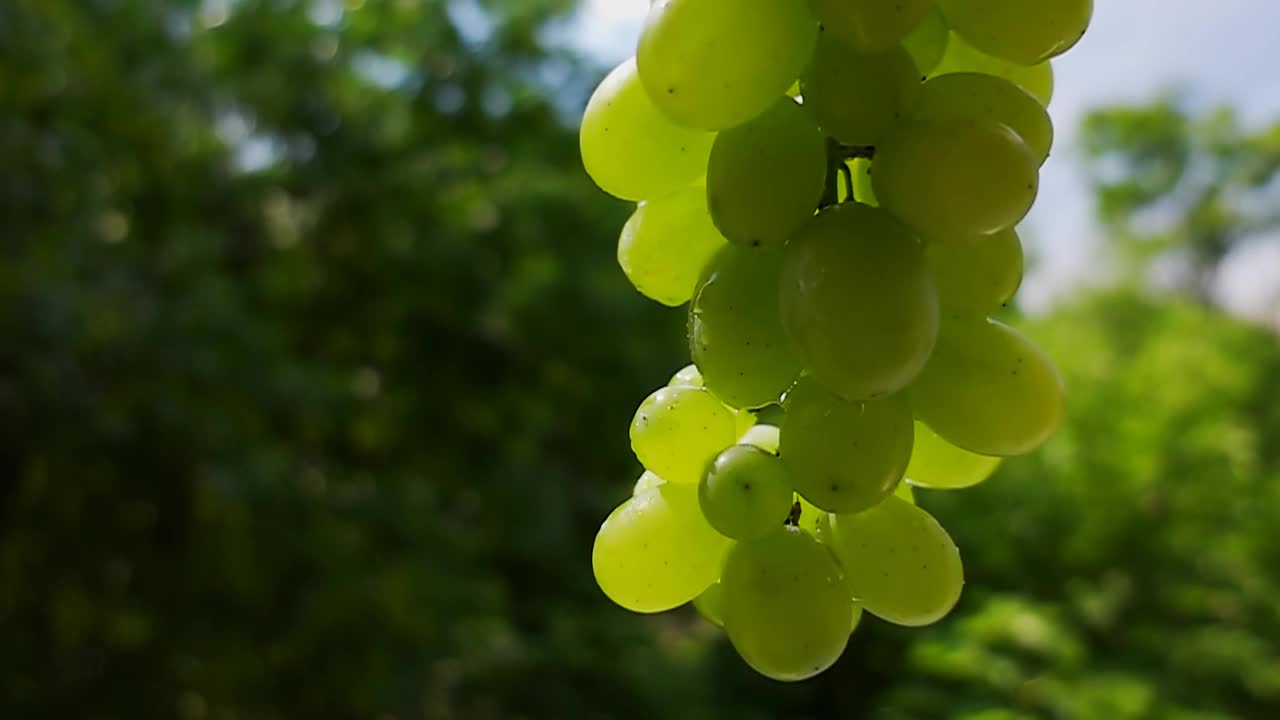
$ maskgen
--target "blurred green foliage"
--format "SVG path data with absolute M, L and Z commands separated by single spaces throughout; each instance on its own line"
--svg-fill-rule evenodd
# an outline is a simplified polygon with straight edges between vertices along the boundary
M 638 474 L 624 431 L 635 404 L 683 362 L 682 314 L 646 302 L 629 288 L 613 260 L 613 239 L 627 209 L 595 192 L 579 168 L 572 114 L 600 72 L 545 44 L 543 27 L 571 2 L 319 1 L 10 0 L 0 5 L 0 208 L 6 250 L 0 285 L 0 717 L 78 719 L 507 718 L 966 718 L 1266 718 L 1280 716 L 1280 545 L 1274 528 L 1280 505 L 1280 357 L 1275 337 L 1194 303 L 1124 289 L 1082 299 L 1030 328 L 1059 360 L 1072 390 L 1070 427 L 1040 455 L 1010 463 L 986 486 L 960 494 L 920 493 L 964 548 L 970 586 L 956 615 L 934 629 L 906 631 L 868 620 L 835 670 L 803 686 L 780 686 L 753 675 L 718 635 L 685 611 L 644 619 L 611 606 L 593 585 L 588 557 L 594 529 Z M 1158 107 L 1099 115 L 1085 145 L 1116 169 L 1102 190 L 1104 217 L 1124 236 L 1124 218 L 1174 187 L 1205 134 L 1175 108 Z M 1229 157 L 1256 165 L 1251 134 Z

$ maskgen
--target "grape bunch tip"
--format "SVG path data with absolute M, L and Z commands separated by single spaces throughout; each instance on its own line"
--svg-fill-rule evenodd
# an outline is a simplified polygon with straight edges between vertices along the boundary
M 865 613 L 898 626 L 919 627 L 940 621 L 957 605 L 965 581 L 960 551 L 937 519 L 916 505 L 912 489 L 957 490 L 980 484 L 1007 458 L 1035 451 L 1056 432 L 1065 414 L 1064 387 L 1052 361 L 1029 337 L 991 316 L 1011 302 L 1022 280 L 1024 255 L 1016 227 L 1037 200 L 1040 169 L 1053 146 L 1051 59 L 1072 48 L 1088 29 L 1092 0 L 660 0 L 652 2 L 634 54 L 605 77 L 586 107 L 579 140 L 585 170 L 602 190 L 637 205 L 618 238 L 618 264 L 639 293 L 667 306 L 687 305 L 690 364 L 642 402 L 630 428 L 631 447 L 646 471 L 596 535 L 592 558 L 595 579 L 606 596 L 631 612 L 658 613 L 689 604 L 726 634 L 744 662 L 765 676 L 786 682 L 812 678 L 838 661 Z

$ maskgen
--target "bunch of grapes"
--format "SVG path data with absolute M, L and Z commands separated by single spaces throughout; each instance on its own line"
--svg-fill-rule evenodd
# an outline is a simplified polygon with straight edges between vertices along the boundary
M 598 585 L 617 605 L 641 613 L 661 612 L 691 602 L 709 621 L 723 627 L 742 659 L 765 676 L 794 682 L 822 672 L 839 658 L 864 611 L 890 623 L 919 627 L 942 619 L 959 600 L 964 578 L 958 549 L 938 521 L 914 503 L 910 488 L 959 489 L 981 483 L 1004 458 L 1034 451 L 1054 433 L 1065 414 L 1063 385 L 1049 358 L 1024 334 L 989 316 L 1008 303 L 1022 282 L 1023 252 L 1015 227 L 1031 209 L 1054 135 L 1047 107 L 1054 82 L 1049 60 L 1076 44 L 1092 18 L 1092 0 L 662 0 L 652 3 L 634 57 L 613 70 L 594 93 L 582 122 L 581 147 L 585 168 L 602 190 L 639 205 L 621 232 L 617 259 L 639 292 L 669 306 L 688 304 L 688 337 L 693 363 L 641 403 L 630 430 L 631 445 L 646 470 L 629 498 L 606 519 L 594 541 L 593 564 Z

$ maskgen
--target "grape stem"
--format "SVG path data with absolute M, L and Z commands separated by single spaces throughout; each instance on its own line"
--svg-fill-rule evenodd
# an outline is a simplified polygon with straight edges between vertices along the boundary
M 839 204 L 840 198 L 840 184 L 842 177 L 846 183 L 846 199 L 852 200 L 852 191 L 853 187 L 852 174 L 846 163 L 849 160 L 861 158 L 874 159 L 875 147 L 864 145 L 843 145 L 828 137 L 827 142 L 827 174 L 823 196 L 819 204 L 819 210 Z

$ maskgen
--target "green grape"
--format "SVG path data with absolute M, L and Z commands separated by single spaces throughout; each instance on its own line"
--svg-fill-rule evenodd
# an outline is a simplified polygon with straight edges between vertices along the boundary
M 666 483 L 636 495 L 614 510 L 603 523 L 595 539 L 592 557 L 593 569 L 598 585 L 609 598 L 622 607 L 635 612 L 650 613 L 666 611 L 693 600 L 718 578 L 723 557 L 731 542 L 711 528 L 699 511 L 696 486 Z
M 674 375 L 673 375 L 668 384 L 669 387 L 693 387 L 697 388 L 704 387 L 704 380 L 702 375 L 695 364 L 690 364 L 683 368 Z
M 906 472 L 907 477 L 912 484 L 922 487 L 937 489 L 961 489 L 971 487 L 988 479 L 1000 465 L 1002 458 L 979 455 L 965 451 L 945 441 L 923 423 L 916 422 L 915 429 L 913 453 Z
M 812 62 L 801 77 L 801 91 L 805 108 L 811 112 L 822 131 L 846 145 L 874 145 L 904 118 L 907 110 L 920 86 L 920 78 L 912 60 L 905 50 L 896 46 L 886 51 L 872 54 L 863 53 L 853 49 L 836 38 L 824 35 L 819 42 Z
M 944 529 L 925 511 L 895 496 L 871 509 L 854 515 L 835 515 L 831 520 L 832 544 L 844 568 L 849 590 L 868 612 L 894 624 L 913 627 L 931 624 L 945 617 L 958 601 L 964 584 L 963 570 L 958 549 Z
M 762 424 L 756 424 L 740 436 L 739 444 L 752 446 L 777 456 L 780 443 L 780 428 L 774 425 Z
M 1030 66 L 1021 65 L 987 55 L 969 45 L 955 33 L 951 33 L 948 39 L 946 51 L 941 60 L 931 73 L 931 78 L 954 73 L 983 73 L 1005 79 L 1022 88 L 1034 96 L 1047 108 L 1050 104 L 1054 87 L 1054 74 L 1050 62 L 1045 62 Z
M 757 422 L 757 418 L 751 411 L 745 410 L 739 410 L 732 408 L 728 408 L 734 413 L 735 421 L 735 433 L 740 438 L 754 428 Z
M 931 0 L 863 0 L 857 3 L 846 0 L 811 0 L 813 11 L 826 30 L 851 46 L 865 52 L 878 52 L 892 48 L 928 17 L 932 8 Z
M 1032 3 L 1025 0 L 935 0 L 951 28 L 975 47 L 988 54 L 1022 65 L 1033 65 L 1044 62 L 1065 52 L 1075 45 L 1085 33 L 1092 18 L 1094 0 L 1038 0 Z
M 843 652 L 849 635 L 851 599 L 840 569 L 830 551 L 800 529 L 782 526 L 764 538 L 735 544 L 727 554 L 723 568 L 721 606 L 725 629 L 735 649 L 752 668 L 768 677 L 782 681 L 799 681 L 815 676 L 832 665 Z
M 933 242 L 995 233 L 1013 226 L 1027 214 L 1035 200 L 1039 183 L 1038 163 L 1024 141 L 1006 125 L 949 115 L 934 121 L 913 123 L 890 135 L 879 147 L 871 168 L 874 192 L 882 205 L 927 240 Z
M 744 124 L 717 134 L 706 170 L 707 206 L 718 229 L 730 242 L 749 247 L 780 248 L 797 228 L 812 216 L 822 197 L 826 181 L 827 155 L 825 139 L 809 114 L 792 99 L 783 97 L 763 113 Z
M 943 311 L 975 316 L 986 316 L 1006 304 L 1017 292 L 1023 277 L 1024 258 L 1020 240 L 1015 230 L 1011 228 L 994 235 L 951 242 L 938 242 L 929 244 L 926 254 Z
M 714 226 L 706 209 L 705 187 L 700 182 L 675 194 L 641 204 L 623 227 L 618 248 L 618 262 L 633 286 L 645 296 L 668 306 L 678 306 L 690 300 L 705 265 L 726 242 Z
M 873 506 L 892 494 L 903 478 L 911 455 L 913 436 L 911 408 L 900 394 L 864 402 L 850 402 L 828 391 L 810 379 L 802 379 L 786 398 L 787 417 L 781 431 L 780 457 L 790 471 L 796 491 L 818 508 L 837 513 L 857 512 Z
M 855 602 L 852 606 L 852 619 L 851 623 L 850 634 L 856 631 L 861 622 L 864 614 L 864 610 L 861 604 Z
M 1046 353 L 1013 328 L 993 320 L 956 318 L 947 324 L 930 361 L 909 392 L 915 415 L 943 439 L 967 451 L 988 456 L 1013 456 L 1029 453 L 1043 444 L 1059 428 L 1064 416 L 1064 390 L 1061 378 Z
M 894 496 L 913 505 L 917 505 L 913 489 L 907 482 L 900 482 L 894 492 Z
M 688 327 L 690 353 L 701 371 L 707 388 L 723 402 L 736 408 L 754 408 L 777 402 L 801 371 L 801 365 L 786 336 L 778 310 L 778 293 L 781 253 L 753 251 L 727 245 L 711 261 L 690 305 Z
M 674 122 L 694 129 L 721 130 L 737 126 L 760 114 L 784 94 L 811 58 L 817 38 L 817 23 L 806 3 L 793 0 L 664 0 L 649 11 L 638 42 L 637 61 L 640 77 L 652 101 Z
M 849 168 L 853 184 L 853 199 L 857 202 L 874 207 L 878 207 L 879 203 L 873 188 L 871 172 L 872 161 L 867 158 L 855 158 L 847 163 Z
M 936 292 L 919 241 L 886 211 L 854 203 L 846 203 L 821 211 L 788 245 L 784 259 L 779 297 L 784 327 L 804 362 L 818 380 L 847 399 L 857 401 L 897 392 L 914 378 L 927 360 L 936 338 L 939 317 Z
M 724 628 L 721 610 L 721 584 L 717 581 L 693 600 L 693 605 L 696 611 L 707 621 L 717 627 Z
M 633 496 L 666 483 L 663 479 L 656 474 L 650 471 L 645 471 L 636 482 L 633 488 Z
M 954 73 L 933 78 L 924 84 L 910 111 L 911 116 L 925 121 L 954 114 L 981 120 L 1005 124 L 1022 138 L 1040 165 L 1047 159 L 1053 143 L 1054 131 L 1049 114 L 1035 97 L 1020 87 L 1004 79 L 981 73 Z
M 676 388 L 666 387 L 651 394 L 640 406 L 635 415 L 630 432 L 632 448 L 643 465 L 671 483 L 697 484 L 708 463 L 721 451 L 734 444 L 737 434 L 734 414 L 704 389 L 685 387 Z
M 907 35 L 902 42 L 904 48 L 912 58 L 920 75 L 926 75 L 937 67 L 945 53 L 949 40 L 950 31 L 940 13 L 934 7 L 923 22 Z
M 638 78 L 634 59 L 629 59 L 612 71 L 594 92 L 584 112 L 580 134 L 580 150 L 586 171 L 602 190 L 624 200 L 639 201 L 659 198 L 685 188 L 705 173 L 714 134 L 707 132 L 687 129 L 674 124 L 653 105 Z
M 710 466 L 699 484 L 699 501 L 704 517 L 719 533 L 736 540 L 748 540 L 764 536 L 783 523 L 791 510 L 793 493 L 787 469 L 777 456 L 753 445 L 736 445 L 722 452 Z
M 770 425 L 780 427 L 784 418 L 785 412 L 780 402 L 767 405 L 754 411 L 758 421 L 761 424 Z

